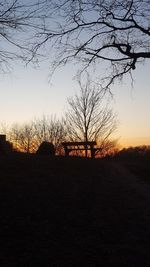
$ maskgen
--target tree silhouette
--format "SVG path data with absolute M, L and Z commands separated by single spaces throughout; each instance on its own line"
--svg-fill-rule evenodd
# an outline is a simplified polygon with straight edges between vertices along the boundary
M 53 67 L 59 66 L 68 62 L 77 60 L 81 66 L 81 72 L 93 66 L 99 66 L 100 62 L 105 62 L 107 71 L 105 76 L 102 80 L 102 87 L 108 89 L 113 84 L 116 79 L 122 79 L 127 74 L 132 75 L 132 71 L 136 68 L 137 64 L 141 63 L 150 57 L 150 0 L 130 0 L 126 1 L 122 0 L 91 0 L 93 1 L 85 0 L 67 0 L 55 1 L 51 0 L 48 4 L 47 9 L 47 25 L 44 29 L 44 32 L 39 36 L 43 39 L 34 46 L 36 52 L 43 44 L 53 45 L 51 47 L 56 47 L 56 53 L 53 63 Z
M 132 76 L 132 72 L 138 64 L 150 58 L 150 20 L 149 16 L 150 10 L 150 0 L 130 0 L 126 1 L 120 0 L 84 0 L 49 0 L 51 1 L 41 0 L 24 1 L 18 0 L 2 0 L 0 4 L 0 34 L 1 38 L 0 61 L 0 70 L 4 72 L 10 67 L 10 63 L 16 59 L 20 59 L 27 62 L 36 61 L 40 54 L 45 53 L 46 57 L 52 58 L 52 70 L 71 61 L 78 61 L 80 65 L 80 73 L 94 66 L 99 70 L 100 62 L 106 62 L 103 65 L 107 71 L 101 80 L 101 86 L 107 89 L 118 79 L 122 79 L 127 73 Z
M 8 137 L 13 144 L 15 150 L 23 152 L 30 153 L 34 152 L 34 151 L 36 147 L 36 133 L 33 122 L 28 122 L 30 123 L 25 123 L 21 125 L 17 124 L 13 124 L 11 128 L 8 133 Z
M 12 64 L 15 60 L 20 60 L 26 62 L 34 61 L 36 58 L 33 49 L 33 39 L 38 31 L 42 30 L 44 26 L 43 23 L 42 14 L 44 11 L 45 5 L 45 1 L 33 0 L 34 1 L 11 0 L 0 0 L 0 37 L 1 41 L 0 54 L 0 72 L 3 73 L 10 71 Z
M 62 119 L 57 119 L 57 117 L 55 116 L 46 116 L 42 115 L 44 116 L 40 119 L 37 119 L 33 121 L 35 131 L 36 133 L 36 138 L 37 146 L 39 146 L 42 142 L 46 141 L 51 143 L 54 145 L 56 154 L 59 154 L 60 152 L 60 146 L 61 144 L 65 139 L 66 134 L 63 121 Z
M 4 129 L 7 136 L 7 137 L 13 144 L 15 150 L 29 153 L 33 153 L 36 152 L 39 147 L 43 142 L 52 143 L 54 146 L 56 154 L 60 154 L 61 152 L 61 144 L 65 139 L 66 133 L 64 127 L 64 123 L 62 119 L 57 119 L 56 116 L 49 116 L 43 115 L 42 118 L 37 118 L 33 120 L 26 123 L 20 124 L 16 123 L 11 126 L 8 130 L 4 124 L 0 125 L 0 129 L 4 134 Z
M 79 82 L 80 87 L 80 91 L 72 97 L 68 98 L 68 108 L 66 114 L 66 134 L 67 132 L 66 138 L 70 141 L 82 141 L 86 142 L 91 141 L 96 141 L 98 145 L 99 149 L 99 153 L 103 153 L 105 149 L 108 149 L 115 143 L 111 141 L 111 136 L 117 128 L 116 116 L 111 109 L 108 108 L 106 104 L 104 104 L 104 92 L 94 87 L 88 79 L 85 85 Z

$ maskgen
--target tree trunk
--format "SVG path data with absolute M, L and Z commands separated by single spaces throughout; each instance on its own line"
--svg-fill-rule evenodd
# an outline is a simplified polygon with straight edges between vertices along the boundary
M 85 143 L 86 141 L 85 148 L 85 156 L 87 159 L 88 153 L 87 141 L 88 142 L 87 130 L 85 130 Z

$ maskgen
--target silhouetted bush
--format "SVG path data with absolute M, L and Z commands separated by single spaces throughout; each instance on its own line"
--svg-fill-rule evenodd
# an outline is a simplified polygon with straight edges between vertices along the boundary
M 44 141 L 44 142 L 41 143 L 36 153 L 40 155 L 51 155 L 51 156 L 55 155 L 55 149 L 53 144 L 49 142 Z

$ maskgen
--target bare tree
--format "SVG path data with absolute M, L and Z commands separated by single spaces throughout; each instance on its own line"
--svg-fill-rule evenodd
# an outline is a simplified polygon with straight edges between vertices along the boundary
M 44 21 L 43 16 L 45 12 L 44 11 L 46 8 L 46 1 L 42 0 L 35 0 L 31 1 L 27 0 L 26 1 L 18 0 L 0 0 L 0 37 L 1 41 L 0 54 L 0 72 L 8 72 L 10 69 L 14 60 L 21 60 L 25 62 L 34 61 L 35 59 L 35 55 L 33 49 L 33 39 L 36 40 L 36 33 L 43 30 L 44 26 Z
M 101 62 L 105 62 L 106 70 L 102 80 L 102 86 L 107 89 L 117 79 L 122 79 L 126 73 L 132 75 L 132 71 L 136 68 L 137 64 L 141 63 L 150 58 L 150 0 L 130 0 L 126 1 L 122 0 L 83 0 L 52 0 L 47 3 L 46 21 L 46 25 L 43 32 L 39 33 L 37 42 L 34 47 L 34 51 L 36 51 L 43 45 L 51 45 L 51 48 L 54 48 L 56 52 L 53 63 L 53 67 L 56 67 L 71 61 L 77 60 L 81 64 L 82 62 L 81 72 L 92 66 L 97 66 Z
M 8 70 L 11 62 L 16 59 L 20 59 L 27 62 L 36 61 L 40 54 L 44 53 L 52 59 L 52 69 L 54 70 L 56 67 L 71 61 L 77 60 L 80 65 L 80 73 L 90 68 L 99 66 L 100 62 L 105 62 L 104 76 L 100 73 L 102 80 L 101 84 L 103 88 L 109 88 L 112 83 L 117 79 L 122 79 L 126 73 L 132 75 L 132 72 L 138 64 L 150 58 L 150 0 L 130 0 L 126 1 L 120 0 L 84 0 L 34 0 L 30 1 L 14 0 L 1 0 L 0 5 L 0 35 L 1 39 L 0 60 L 0 71 L 4 72 Z
M 12 125 L 12 126 L 9 133 L 9 139 L 13 144 L 14 149 L 18 151 L 29 153 L 31 153 L 35 152 L 36 146 L 35 131 L 34 127 L 33 122 L 32 122 L 21 125 L 17 124 Z
M 41 143 L 45 141 L 53 144 L 55 148 L 56 152 L 56 154 L 60 154 L 61 150 L 61 144 L 65 139 L 66 134 L 65 131 L 64 124 L 63 120 L 60 120 L 55 117 L 57 116 L 45 116 L 45 115 L 40 119 L 35 119 L 27 123 L 22 124 L 18 124 L 18 123 L 12 125 L 8 131 L 7 129 L 7 134 L 8 140 L 12 142 L 15 150 L 23 152 L 32 153 L 36 152 Z
M 45 115 L 41 118 L 43 119 L 36 119 L 34 122 L 34 127 L 36 132 L 36 136 L 37 146 L 38 146 L 44 141 L 51 142 L 54 146 L 56 151 L 56 155 L 60 153 L 60 146 L 61 144 L 64 140 L 66 135 L 64 125 L 63 120 L 57 119 L 56 116 L 45 116 Z
M 116 116 L 111 109 L 108 108 L 106 104 L 104 104 L 104 92 L 100 90 L 95 88 L 88 79 L 87 84 L 83 85 L 79 81 L 80 88 L 80 92 L 72 97 L 68 98 L 68 108 L 66 114 L 66 118 L 67 138 L 71 141 L 82 141 L 86 142 L 91 141 L 96 141 L 98 145 L 99 149 L 99 153 L 102 153 L 110 141 L 111 136 L 116 129 L 117 125 Z
M 9 126 L 6 122 L 2 121 L 1 123 L 0 121 L 0 134 L 8 135 L 9 131 Z

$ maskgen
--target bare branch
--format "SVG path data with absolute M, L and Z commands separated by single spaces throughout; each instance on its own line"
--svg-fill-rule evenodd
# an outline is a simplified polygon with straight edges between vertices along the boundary
M 111 109 L 108 109 L 103 103 L 104 97 L 104 93 L 98 89 L 94 87 L 88 78 L 87 81 L 84 85 L 79 81 L 80 90 L 79 94 L 73 97 L 68 99 L 68 108 L 66 112 L 66 125 L 67 129 L 66 132 L 67 134 L 66 139 L 72 141 L 86 141 L 84 142 L 92 141 L 96 141 L 99 146 L 105 141 L 109 139 L 116 129 L 117 124 L 116 121 L 116 117 Z
M 51 9 L 52 18 L 47 19 L 45 29 L 43 33 L 41 32 L 40 38 L 36 47 L 36 51 L 41 50 L 43 44 L 51 47 L 52 42 L 54 44 L 53 49 L 55 57 L 53 63 L 58 66 L 71 61 L 76 61 L 79 63 L 81 72 L 85 70 L 93 68 L 93 66 L 98 68 L 99 64 L 104 61 L 107 67 L 109 62 L 110 76 L 113 72 L 113 77 L 106 82 L 105 87 L 108 88 L 116 80 L 121 77 L 132 72 L 140 62 L 150 58 L 150 20 L 149 16 L 150 8 L 150 4 L 149 0 L 142 0 L 144 1 L 134 0 L 126 1 L 120 0 L 108 1 L 110 0 L 82 1 L 77 0 L 65 1 L 67 0 L 59 1 L 60 0 L 55 1 L 51 0 L 47 7 L 48 7 L 47 12 Z M 52 27 L 49 26 L 52 21 Z

